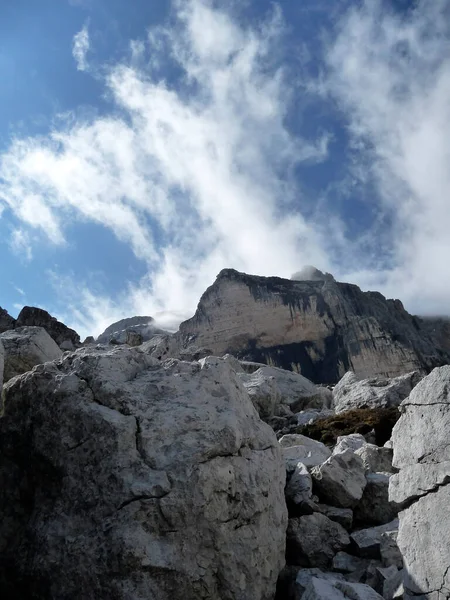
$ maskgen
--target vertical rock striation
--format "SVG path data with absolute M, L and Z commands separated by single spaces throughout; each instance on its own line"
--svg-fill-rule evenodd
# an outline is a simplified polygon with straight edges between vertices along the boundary
M 416 370 L 425 372 L 438 365 L 444 364 L 449 358 L 449 353 L 437 347 L 421 320 L 408 314 L 399 300 L 387 300 L 378 292 L 363 292 L 355 285 L 336 282 L 330 275 L 318 280 L 317 271 L 314 280 L 290 280 L 273 277 L 252 276 L 226 268 L 218 276 L 215 282 L 203 294 L 194 317 L 181 324 L 178 335 L 184 348 L 193 344 L 211 349 L 216 356 L 231 353 L 239 358 L 264 363 L 299 372 L 314 382 L 335 383 L 350 369 L 360 378 L 377 375 L 393 377 Z

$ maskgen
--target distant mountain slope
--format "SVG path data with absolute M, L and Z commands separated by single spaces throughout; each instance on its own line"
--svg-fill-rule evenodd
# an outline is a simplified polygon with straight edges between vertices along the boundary
M 337 282 L 328 274 L 321 279 L 314 273 L 314 280 L 291 280 L 274 277 L 251 276 L 228 268 L 220 272 L 215 282 L 203 293 L 194 317 L 182 323 L 177 334 L 183 347 L 194 346 L 206 347 L 219 356 L 228 352 L 242 359 L 257 361 L 300 372 L 314 382 L 336 383 L 348 369 L 353 369 L 359 378 L 379 375 L 394 376 L 414 370 L 427 371 L 436 366 L 450 362 L 450 341 L 432 329 L 440 326 L 408 314 L 399 300 L 387 300 L 379 292 L 363 292 L 355 285 Z

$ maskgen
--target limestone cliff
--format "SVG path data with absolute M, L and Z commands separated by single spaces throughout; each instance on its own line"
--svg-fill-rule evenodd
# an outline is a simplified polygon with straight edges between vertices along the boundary
M 291 280 L 274 277 L 251 276 L 228 268 L 220 272 L 214 284 L 207 289 L 201 298 L 195 316 L 181 324 L 178 335 L 183 346 L 195 345 L 210 348 L 215 355 L 230 353 L 239 358 L 261 362 L 298 372 L 315 382 L 335 383 L 351 368 L 360 379 L 376 375 L 395 376 L 415 370 L 426 372 L 433 367 L 449 361 L 449 351 L 436 346 L 436 336 L 432 337 L 421 319 L 410 315 L 399 300 L 387 300 L 379 292 L 363 292 L 355 285 L 337 282 L 330 276 L 314 280 Z

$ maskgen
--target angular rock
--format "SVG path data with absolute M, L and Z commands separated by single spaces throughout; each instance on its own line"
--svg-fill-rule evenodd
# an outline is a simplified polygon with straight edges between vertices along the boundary
M 410 394 L 412 390 L 422 378 L 424 376 L 417 371 L 412 372 L 392 379 L 384 377 L 374 377 L 369 379 L 359 380 L 353 372 L 348 371 L 335 387 L 333 390 L 333 407 L 337 413 L 359 408 L 386 408 L 399 405 Z
M 290 515 L 295 516 L 312 513 L 315 505 L 312 499 L 312 479 L 306 466 L 302 463 L 298 463 L 294 471 L 289 479 L 285 489 L 285 494 L 288 510 Z
M 316 510 L 320 512 L 326 516 L 330 519 L 338 523 L 343 526 L 347 531 L 351 530 L 353 522 L 353 513 L 352 509 L 335 507 L 319 503 L 316 506 Z
M 381 534 L 380 541 L 380 551 L 382 563 L 385 567 L 389 567 L 393 566 L 399 569 L 403 568 L 403 558 L 397 544 L 398 530 L 393 530 Z
M 356 524 L 368 526 L 369 525 L 380 525 L 391 522 L 398 515 L 399 509 L 399 505 L 389 500 L 389 485 L 390 473 L 366 473 L 366 479 L 367 483 L 362 497 L 354 511 L 354 520 Z
M 62 350 L 72 351 L 80 346 L 80 337 L 75 331 L 53 317 L 46 311 L 40 308 L 25 306 L 19 314 L 14 328 L 26 327 L 24 326 L 43 327 L 50 336 Z
M 35 366 L 59 358 L 63 353 L 56 343 L 42 327 L 20 327 L 16 329 L 4 332 L 0 335 L 0 339 L 3 344 L 4 350 L 4 366 L 3 381 L 5 382 L 14 377 L 29 371 Z
M 297 419 L 297 425 L 301 427 L 312 424 L 317 420 L 323 418 L 329 417 L 333 415 L 334 411 L 330 409 L 321 410 L 315 409 L 307 409 L 299 412 L 295 415 Z
M 363 435 L 358 433 L 354 433 L 352 434 L 338 437 L 337 442 L 333 450 L 333 454 L 340 454 L 346 450 L 350 450 L 355 452 L 365 446 L 367 442 Z
M 324 572 L 317 568 L 303 568 L 298 571 L 293 588 L 293 600 L 301 600 L 303 594 L 310 584 L 312 579 L 316 578 L 334 583 L 338 581 L 345 581 L 344 575 L 337 573 Z
M 335 505 L 344 508 L 353 508 L 358 503 L 362 496 L 366 483 L 363 461 L 350 450 L 347 450 L 342 453 L 334 455 L 328 459 L 321 465 L 313 468 L 311 472 L 313 479 L 314 490 L 323 502 Z
M 288 563 L 308 567 L 329 568 L 336 553 L 348 546 L 350 542 L 349 536 L 345 529 L 337 523 L 318 513 L 289 519 L 287 533 L 286 552 Z
M 354 546 L 355 554 L 363 558 L 374 558 L 379 560 L 381 557 L 380 551 L 381 537 L 385 532 L 398 531 L 399 524 L 399 520 L 395 519 L 390 523 L 371 528 L 368 528 L 355 531 L 351 534 L 352 545 Z
M 434 370 L 418 384 L 401 406 L 401 417 L 395 427 L 392 436 L 394 447 L 394 466 L 401 470 L 394 476 L 390 489 L 390 498 L 402 503 L 405 508 L 400 514 L 400 524 L 397 542 L 405 564 L 405 596 L 420 595 L 428 599 L 450 597 L 450 551 L 448 541 L 450 537 L 450 447 L 448 434 L 450 423 L 450 366 L 445 366 Z
M 369 564 L 369 560 L 359 558 L 341 551 L 337 553 L 333 559 L 332 563 L 332 567 L 333 571 L 344 573 L 350 573 L 357 570 L 366 569 Z
M 193 364 L 170 360 L 162 364 L 135 347 L 83 348 L 11 381 L 4 386 L 4 408 L 0 421 L 0 585 L 7 598 L 44 597 L 91 600 L 105 598 L 124 599 L 193 600 L 199 598 L 245 598 L 272 600 L 277 576 L 284 563 L 285 533 L 287 515 L 284 498 L 285 469 L 279 446 L 272 430 L 260 420 L 249 398 L 230 366 L 219 360 Z
M 403 599 L 404 593 L 403 580 L 404 574 L 403 570 L 396 570 L 396 572 L 386 579 L 383 586 L 383 598 L 386 600 L 390 600 Z
M 141 351 L 161 361 L 171 358 L 180 358 L 180 347 L 178 342 L 172 334 L 155 334 L 147 341 L 140 346 Z
M 268 366 L 262 366 L 251 374 L 243 372 L 239 375 L 261 417 L 265 419 L 278 414 L 277 410 L 280 404 L 287 405 L 292 412 L 307 408 L 328 408 L 331 403 L 331 393 L 328 389 L 317 386 L 303 376 L 296 373 Z
M 311 467 L 322 463 L 331 456 L 331 451 L 323 444 L 300 434 L 289 434 L 283 436 L 279 441 L 286 463 L 286 467 L 288 471 L 294 470 L 297 464 L 301 461 L 306 467 Z
M 367 585 L 363 584 L 345 582 L 339 581 L 335 582 L 315 577 L 311 580 L 303 595 L 301 596 L 301 600 L 384 600 L 377 592 Z
M 393 454 L 393 450 L 390 448 L 377 446 L 373 444 L 366 444 L 354 452 L 363 460 L 366 472 L 374 473 L 378 472 L 391 473 L 395 471 L 392 466 Z

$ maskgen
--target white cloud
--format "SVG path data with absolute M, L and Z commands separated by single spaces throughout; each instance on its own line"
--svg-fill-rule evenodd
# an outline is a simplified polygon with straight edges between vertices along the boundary
M 390 264 L 379 271 L 355 272 L 352 276 L 362 284 L 380 287 L 388 294 L 403 298 L 408 308 L 418 312 L 450 314 L 450 283 L 449 270 L 450 246 L 450 57 L 449 43 L 450 29 L 450 2 L 446 0 L 420 3 L 406 15 L 388 11 L 385 3 L 369 0 L 361 8 L 351 10 L 340 24 L 340 33 L 329 51 L 330 78 L 327 83 L 329 92 L 336 98 L 349 121 L 349 129 L 356 148 L 355 161 L 374 178 L 385 217 L 380 227 L 371 227 L 372 252 L 376 252 L 376 238 L 388 232 L 383 242 L 389 242 Z
M 120 305 L 87 293 L 76 301 L 81 308 L 76 319 L 86 331 L 97 327 L 102 318 L 112 319 L 125 306 L 132 312 L 152 314 L 163 311 L 173 314 L 192 314 L 201 294 L 224 266 L 255 273 L 288 276 L 306 262 L 328 270 L 329 262 L 322 248 L 322 233 L 315 230 L 298 211 L 289 213 L 280 209 L 295 198 L 301 207 L 302 198 L 286 176 L 298 163 L 322 161 L 327 157 L 327 134 L 309 140 L 293 137 L 284 126 L 290 100 L 288 76 L 277 62 L 277 48 L 282 41 L 283 27 L 278 13 L 260 29 L 242 28 L 225 12 L 213 9 L 206 0 L 192 0 L 178 4 L 178 20 L 172 29 L 157 32 L 158 43 L 153 35 L 149 50 L 175 62 L 183 76 L 174 88 L 154 73 L 161 63 L 149 60 L 146 72 L 136 65 L 136 42 L 132 48 L 132 65 L 118 64 L 109 71 L 105 84 L 124 117 L 114 116 L 72 122 L 64 129 L 53 131 L 48 137 L 15 141 L 0 161 L 0 195 L 15 214 L 29 226 L 41 228 L 55 244 L 64 243 L 66 225 L 75 219 L 91 221 L 107 226 L 148 265 L 148 276 L 130 286 Z M 157 228 L 165 242 L 156 244 L 151 230 Z M 87 30 L 79 38 L 79 49 L 86 49 Z
M 76 63 L 78 71 L 85 71 L 88 69 L 88 65 L 86 57 L 90 49 L 90 38 L 87 24 L 85 24 L 81 30 L 73 37 L 72 53 Z
M 17 228 L 12 231 L 10 238 L 9 246 L 12 252 L 16 255 L 22 260 L 26 262 L 31 260 L 33 256 L 31 240 L 28 232 L 21 228 Z M 15 289 L 19 291 L 19 287 Z

